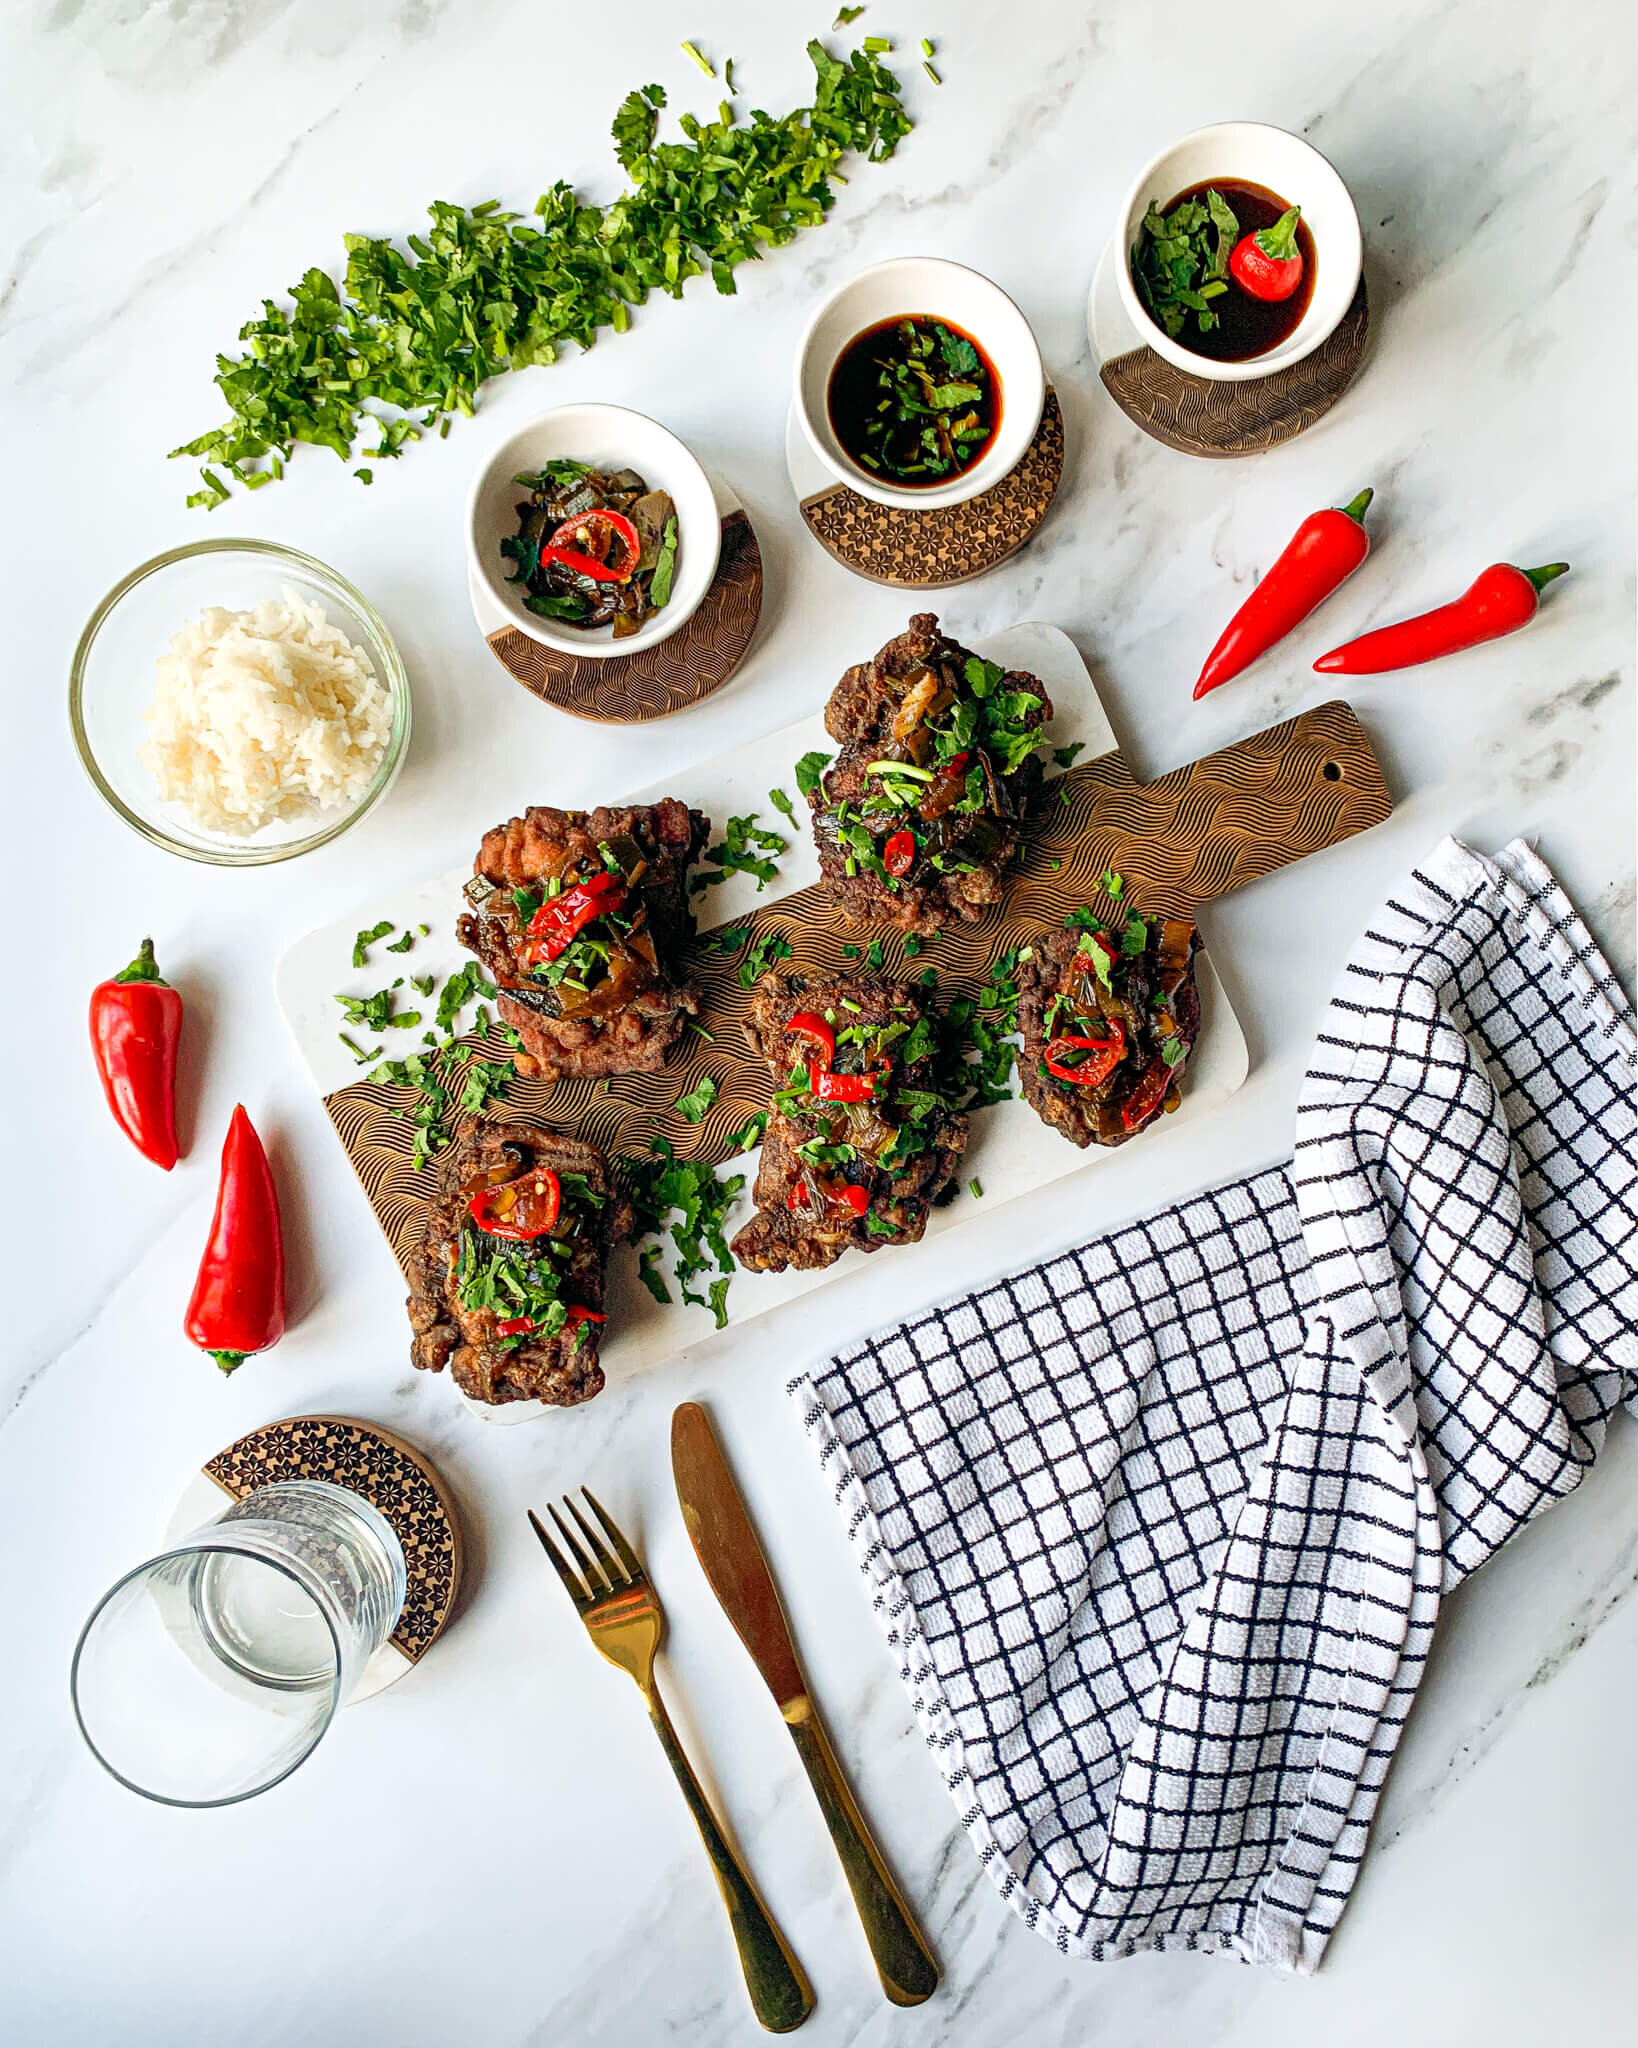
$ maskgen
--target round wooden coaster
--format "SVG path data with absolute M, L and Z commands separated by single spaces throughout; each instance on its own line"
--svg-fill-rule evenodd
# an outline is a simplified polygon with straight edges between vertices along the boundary
M 578 658 L 546 646 L 511 624 L 492 626 L 475 585 L 473 595 L 490 650 L 513 677 L 544 702 L 580 717 L 600 722 L 635 723 L 662 718 L 701 701 L 728 680 L 746 654 L 759 620 L 763 579 L 759 544 L 744 509 L 733 509 L 724 515 L 718 573 L 697 610 L 679 633 L 637 654 L 596 659 Z M 500 609 L 486 598 L 490 612 Z
M 990 571 L 1030 541 L 1048 512 L 1061 479 L 1065 453 L 1062 415 L 1055 392 L 1049 386 L 1036 436 L 1018 465 L 995 488 L 961 505 L 925 511 L 881 505 L 838 483 L 800 500 L 801 515 L 814 537 L 844 567 L 869 580 L 899 588 L 936 589 L 963 583 Z
M 340 1416 L 312 1415 L 286 1418 L 249 1433 L 211 1459 L 202 1471 L 236 1501 L 261 1485 L 296 1479 L 324 1480 L 362 1495 L 392 1525 L 403 1547 L 408 1581 L 404 1606 L 389 1644 L 411 1665 L 417 1663 L 448 1623 L 460 1583 L 463 1549 L 458 1515 L 444 1483 L 430 1463 L 404 1440 L 374 1424 Z M 380 1687 L 361 1685 L 355 1698 Z
M 1220 382 L 1183 373 L 1140 342 L 1119 300 L 1112 265 L 1118 258 L 1111 243 L 1099 265 L 1088 306 L 1089 335 L 1102 360 L 1100 379 L 1125 414 L 1149 435 L 1180 452 L 1213 459 L 1230 459 L 1258 454 L 1289 441 L 1321 419 L 1351 385 L 1364 359 L 1369 329 L 1368 299 L 1363 276 L 1341 324 L 1320 348 L 1287 370 L 1245 382 Z

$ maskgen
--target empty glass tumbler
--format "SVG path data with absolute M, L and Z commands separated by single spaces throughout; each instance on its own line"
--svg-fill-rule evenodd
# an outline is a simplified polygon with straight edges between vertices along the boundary
M 153 1799 L 181 1806 L 214 1806 L 247 1798 L 282 1780 L 312 1752 L 373 1654 L 388 1641 L 405 1599 L 406 1573 L 402 1547 L 392 1526 L 362 1497 L 327 1482 L 300 1480 L 259 1487 L 215 1519 L 125 1575 L 101 1600 L 83 1629 L 72 1665 L 71 1692 L 79 1726 L 95 1756 L 122 1784 Z

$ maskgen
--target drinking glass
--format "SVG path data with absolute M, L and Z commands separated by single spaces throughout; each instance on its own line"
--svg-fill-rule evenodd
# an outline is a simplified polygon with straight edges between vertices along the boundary
M 387 1642 L 406 1597 L 403 1547 L 391 1525 L 362 1497 L 325 1481 L 296 1480 L 259 1487 L 216 1518 L 128 1573 L 103 1596 L 81 1633 L 73 1661 L 70 1689 L 80 1730 L 99 1761 L 127 1788 L 173 1806 L 208 1807 L 248 1798 L 282 1780 L 309 1755 L 352 1690 L 370 1657 Z

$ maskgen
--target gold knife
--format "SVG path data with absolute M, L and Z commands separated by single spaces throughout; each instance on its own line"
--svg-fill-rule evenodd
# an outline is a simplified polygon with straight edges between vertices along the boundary
M 671 1457 L 679 1500 L 691 1540 L 709 1583 L 780 1707 L 835 1844 L 887 1997 L 899 2006 L 914 2006 L 929 1998 L 939 1982 L 938 1966 L 874 1841 L 841 1772 L 808 1689 L 764 1553 L 704 1408 L 687 1402 L 674 1411 Z

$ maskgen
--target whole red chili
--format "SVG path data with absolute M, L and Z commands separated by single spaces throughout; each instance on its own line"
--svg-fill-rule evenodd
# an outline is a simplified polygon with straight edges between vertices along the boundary
M 1309 516 L 1227 625 L 1203 667 L 1192 694 L 1196 700 L 1236 676 L 1301 623 L 1365 561 L 1371 545 L 1362 520 L 1374 493 L 1367 488 L 1344 508 L 1328 508 Z
M 236 1107 L 223 1148 L 218 1195 L 210 1233 L 184 1320 L 185 1335 L 198 1347 L 211 1353 L 224 1373 L 231 1373 L 247 1356 L 275 1345 L 285 1327 L 282 1238 L 276 1193 L 265 1152 L 244 1108 Z
M 1067 1034 L 1052 1037 L 1044 1047 L 1043 1057 L 1049 1073 L 1061 1080 L 1083 1086 L 1093 1086 L 1104 1081 L 1120 1062 L 1125 1053 L 1125 1032 L 1121 1024 L 1117 1020 L 1110 1025 L 1114 1036 L 1105 1039 Z M 1076 1053 L 1083 1055 L 1079 1060 L 1071 1060 L 1067 1056 Z
M 1171 1069 L 1163 1059 L 1157 1058 L 1143 1074 L 1122 1103 L 1121 1114 L 1123 1127 L 1130 1132 L 1148 1120 L 1163 1100 L 1170 1084 Z
M 513 1181 L 480 1190 L 470 1198 L 469 1211 L 478 1227 L 487 1234 L 510 1241 L 525 1242 L 545 1235 L 558 1223 L 561 1207 L 561 1185 L 558 1175 L 550 1169 L 537 1167 Z
M 1303 262 L 1296 237 L 1301 208 L 1293 205 L 1270 227 L 1248 234 L 1238 242 L 1229 259 L 1230 274 L 1249 296 L 1263 302 L 1281 302 L 1292 297 L 1302 281 Z
M 152 939 L 145 939 L 136 958 L 116 976 L 97 985 L 90 998 L 89 1025 L 96 1066 L 108 1104 L 117 1122 L 144 1156 L 168 1172 L 180 1156 L 175 1127 L 175 1074 L 184 1007 L 180 994 L 159 976 Z
M 888 836 L 883 846 L 882 857 L 884 867 L 889 875 L 898 878 L 907 874 L 914 863 L 917 848 L 914 834 L 909 829 L 902 829 Z
M 1313 664 L 1317 672 L 1355 675 L 1380 673 L 1417 665 L 1509 634 L 1528 623 L 1538 610 L 1542 588 L 1569 569 L 1569 564 L 1560 562 L 1525 571 L 1508 564 L 1494 564 L 1482 571 L 1463 596 L 1453 602 L 1361 636 L 1326 653 Z
M 517 951 L 520 965 L 531 966 L 556 959 L 587 924 L 602 915 L 619 910 L 628 898 L 622 877 L 605 868 L 580 881 L 542 905 L 531 918 L 524 945 Z

